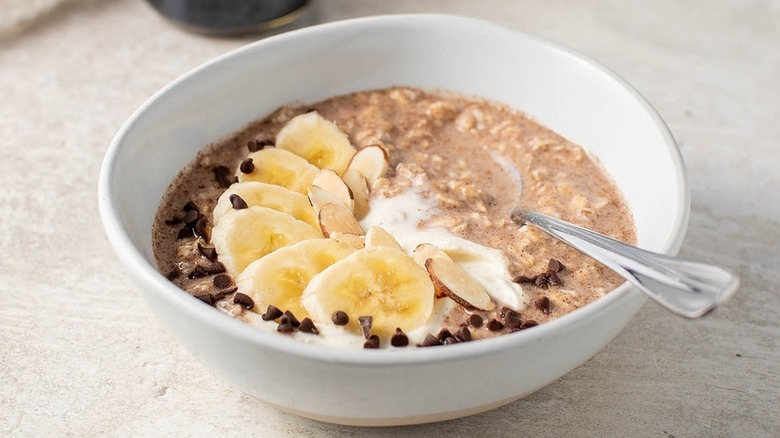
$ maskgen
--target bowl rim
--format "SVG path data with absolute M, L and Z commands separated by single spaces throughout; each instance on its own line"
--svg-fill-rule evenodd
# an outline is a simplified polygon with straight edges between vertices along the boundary
M 370 351 L 309 344 L 257 328 L 205 305 L 166 279 L 132 242 L 114 208 L 116 203 L 112 187 L 112 175 L 118 161 L 124 140 L 142 114 L 170 91 L 185 84 L 202 71 L 217 68 L 227 60 L 244 56 L 274 44 L 284 44 L 315 37 L 320 33 L 339 32 L 344 28 L 386 26 L 400 23 L 430 26 L 432 22 L 447 22 L 510 31 L 516 38 L 522 38 L 572 57 L 606 75 L 627 91 L 650 117 L 661 135 L 675 167 L 679 201 L 672 211 L 675 215 L 671 231 L 658 251 L 667 254 L 675 254 L 681 246 L 688 222 L 690 205 L 687 176 L 681 153 L 669 128 L 651 104 L 631 85 L 610 69 L 584 55 L 558 43 L 486 20 L 447 14 L 422 13 L 380 15 L 348 19 L 315 25 L 265 38 L 224 53 L 190 70 L 169 83 L 154 94 L 132 113 L 111 141 L 101 166 L 98 183 L 98 206 L 105 233 L 118 256 L 138 287 L 146 289 L 188 313 L 194 322 L 238 338 L 244 342 L 299 358 L 342 364 L 396 366 L 418 363 L 434 363 L 491 354 L 506 349 L 518 348 L 556 335 L 568 326 L 578 327 L 611 307 L 618 306 L 634 301 L 641 305 L 646 299 L 645 295 L 628 284 L 624 283 L 593 302 L 547 323 L 525 330 L 475 342 L 462 343 L 441 348 L 381 349 Z

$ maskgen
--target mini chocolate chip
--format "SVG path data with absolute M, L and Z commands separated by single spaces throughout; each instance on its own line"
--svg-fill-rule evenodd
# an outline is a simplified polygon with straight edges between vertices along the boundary
M 244 209 L 248 208 L 248 205 L 245 200 L 238 195 L 236 194 L 232 194 L 228 197 L 231 203 L 233 209 L 237 210 Z
M 225 176 L 230 174 L 230 170 L 228 167 L 224 166 L 215 166 L 212 170 L 213 174 L 217 176 Z
M 212 281 L 214 286 L 219 289 L 223 289 L 229 287 L 233 284 L 233 281 L 229 274 L 222 273 L 214 276 Z
M 268 305 L 266 312 L 260 317 L 265 321 L 274 320 L 281 317 L 283 313 L 280 309 L 275 306 L 271 305 Z
M 204 270 L 209 274 L 214 275 L 214 274 L 218 274 L 226 272 L 226 269 L 224 265 L 220 262 L 214 262 L 207 265 L 203 265 Z
M 212 296 L 208 293 L 202 293 L 204 294 L 195 295 L 195 299 L 196 298 L 209 305 L 213 304 Z
M 179 230 L 179 231 L 177 235 L 177 240 L 180 240 L 186 238 L 193 237 L 194 235 L 191 227 L 186 226 Z
M 195 223 L 193 227 L 193 231 L 196 236 L 206 239 L 208 238 L 207 233 L 206 224 L 207 226 L 207 221 L 205 217 L 201 216 Z
M 532 327 L 539 325 L 537 324 L 539 323 L 534 320 L 526 320 L 520 327 L 520 329 L 526 329 Z
M 559 286 L 563 285 L 563 281 L 562 280 L 556 272 L 547 272 L 548 280 L 549 285 L 554 286 Z
M 522 325 L 522 320 L 518 317 L 513 317 L 505 320 L 504 323 L 505 327 L 506 327 L 512 330 L 519 329 Z
M 370 335 L 364 343 L 363 348 L 371 349 L 375 349 L 379 348 L 380 342 L 379 337 L 376 335 Z
M 188 201 L 182 208 L 182 210 L 186 212 L 194 210 L 194 211 L 198 212 L 200 211 L 196 204 L 192 201 Z
M 467 326 L 463 326 L 456 332 L 455 337 L 461 341 L 466 342 L 468 342 L 472 340 L 472 336 L 470 331 Z
M 237 291 L 238 290 L 237 286 L 232 286 L 225 289 L 223 289 L 218 292 L 214 295 L 214 300 L 216 301 L 220 300 Z
M 526 283 L 534 283 L 534 278 L 526 277 L 528 276 L 519 275 L 515 277 L 514 277 L 512 281 L 519 284 Z
M 279 323 L 277 327 L 277 331 L 283 333 L 290 333 L 294 331 L 294 327 L 286 316 L 282 316 Z
M 196 265 L 193 269 L 187 276 L 187 278 L 192 279 L 196 279 L 204 277 L 209 275 L 207 271 L 200 265 Z
M 503 322 L 505 326 L 511 329 L 518 328 L 521 326 L 522 322 L 519 313 L 511 309 L 505 313 L 503 318 Z
M 504 329 L 504 325 L 499 321 L 495 319 L 490 319 L 486 325 L 487 329 L 494 332 L 503 330 Z
M 399 328 L 396 328 L 395 333 L 390 340 L 391 345 L 395 347 L 404 347 L 408 346 L 409 342 L 408 336 Z
M 565 267 L 561 262 L 555 259 L 551 258 L 548 263 L 548 272 L 552 272 L 557 273 L 562 271 L 566 268 Z
M 255 152 L 261 150 L 267 146 L 272 146 L 275 144 L 274 140 L 267 139 L 263 140 L 258 140 L 254 139 L 247 142 L 247 147 L 250 152 Z
M 470 315 L 467 321 L 469 325 L 474 326 L 472 327 L 478 328 L 482 326 L 483 324 L 483 318 L 478 314 L 473 314 L 471 315 Z
M 211 261 L 216 261 L 218 255 L 215 248 L 203 245 L 201 242 L 197 242 L 197 248 L 199 253 Z
M 551 313 L 552 309 L 552 303 L 550 299 L 546 296 L 542 296 L 535 301 L 535 306 L 545 314 L 549 315 Z
M 349 319 L 348 315 L 344 312 L 339 310 L 332 313 L 331 319 L 334 324 L 338 326 L 343 326 L 349 323 Z
M 453 337 L 452 333 L 446 328 L 442 328 L 437 335 L 437 339 L 442 342 L 448 338 Z
M 171 225 L 169 226 L 177 225 L 182 223 L 182 218 L 176 217 L 174 217 L 170 219 L 167 219 L 164 221 L 166 225 Z
M 421 347 L 425 347 L 436 346 L 441 345 L 441 344 L 438 338 L 432 334 L 427 334 L 423 341 L 418 345 Z
M 361 327 L 365 338 L 368 338 L 372 324 L 373 319 L 372 316 L 361 316 L 357 318 Z
M 443 346 L 444 345 L 448 345 L 455 344 L 460 342 L 460 340 L 453 336 L 450 337 L 446 338 L 442 341 Z
M 545 274 L 540 274 L 535 277 L 534 284 L 538 287 L 545 289 L 548 287 L 549 283 L 549 278 L 548 274 L 544 273 Z
M 302 332 L 313 334 L 319 334 L 318 330 L 311 319 L 307 317 L 301 321 L 299 326 L 298 329 Z
M 200 215 L 198 211 L 194 210 L 189 210 L 185 215 L 182 220 L 186 225 L 192 226 L 200 217 Z
M 174 267 L 166 276 L 167 279 L 172 281 L 173 280 L 181 276 L 182 274 L 181 270 L 178 266 L 174 266 Z
M 299 327 L 300 323 L 300 322 L 291 311 L 287 310 L 286 310 L 283 315 L 284 316 L 285 316 L 289 319 L 290 323 L 293 327 Z
M 239 168 L 242 173 L 246 174 L 250 174 L 254 171 L 255 167 L 253 163 L 253 159 L 251 158 L 247 158 L 241 162 Z
M 217 166 L 212 169 L 215 179 L 221 187 L 226 188 L 236 181 L 235 176 L 232 176 L 230 171 L 227 167 L 223 166 Z
M 234 295 L 233 300 L 234 303 L 238 304 L 244 308 L 250 310 L 254 307 L 254 303 L 253 299 L 249 296 L 245 294 L 239 292 Z

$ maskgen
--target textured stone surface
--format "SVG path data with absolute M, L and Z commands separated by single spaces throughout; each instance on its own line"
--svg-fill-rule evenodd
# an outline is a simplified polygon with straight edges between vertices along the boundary
M 684 321 L 648 303 L 619 337 L 583 366 L 526 399 L 481 415 L 438 424 L 373 430 L 327 425 L 283 413 L 233 389 L 194 361 L 154 318 L 129 281 L 102 232 L 96 205 L 96 181 L 102 157 L 113 135 L 132 111 L 162 86 L 189 69 L 251 39 L 210 39 L 179 32 L 139 0 L 73 2 L 0 42 L 0 244 L 4 253 L 0 267 L 0 436 L 186 435 L 267 436 L 677 436 L 780 436 L 780 306 L 777 299 L 780 288 L 780 149 L 780 5 L 769 0 L 622 1 L 401 0 L 321 0 L 316 3 L 320 21 L 391 12 L 441 11 L 484 18 L 557 41 L 599 60 L 628 80 L 656 106 L 680 142 L 689 171 L 692 195 L 690 228 L 680 254 L 733 267 L 743 276 L 743 288 L 727 306 L 702 321 Z

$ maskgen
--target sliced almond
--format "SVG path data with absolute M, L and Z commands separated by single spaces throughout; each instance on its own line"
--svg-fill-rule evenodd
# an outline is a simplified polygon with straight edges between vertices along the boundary
M 330 192 L 318 186 L 313 185 L 308 188 L 308 198 L 314 209 L 316 214 L 318 215 L 323 206 L 330 203 L 343 205 L 347 208 L 347 206 L 343 204 L 342 200 Z
M 366 236 L 353 234 L 349 234 L 340 232 L 331 232 L 329 238 L 341 243 L 344 243 L 352 247 L 357 249 L 361 249 L 365 248 L 366 244 Z
M 365 177 L 359 172 L 357 170 L 348 168 L 341 177 L 343 181 L 348 187 L 352 195 L 353 203 L 353 210 L 354 214 L 357 219 L 362 219 L 369 212 L 370 193 L 369 184 Z
M 413 251 L 412 256 L 417 264 L 426 269 L 426 260 L 433 258 L 442 258 L 451 260 L 450 256 L 440 248 L 430 243 L 420 243 Z M 442 298 L 448 295 L 438 289 L 436 289 L 436 298 Z
M 360 235 L 364 235 L 364 231 L 352 213 L 347 207 L 340 203 L 326 203 L 319 211 L 318 218 L 321 229 L 325 237 L 329 237 L 333 233 L 338 233 Z
M 449 258 L 437 257 L 433 257 L 425 260 L 425 267 L 428 272 L 437 293 L 442 293 L 448 296 L 457 303 L 468 309 L 491 310 L 496 307 L 490 296 L 478 282 L 464 271 L 460 266 Z
M 354 202 L 351 190 L 340 176 L 330 169 L 321 169 L 315 176 L 312 182 L 312 185 L 323 189 L 331 194 L 351 210 L 353 210 Z
M 347 169 L 354 169 L 363 175 L 368 181 L 369 185 L 387 172 L 389 166 L 388 161 L 388 152 L 382 147 L 378 145 L 369 145 L 357 151 L 352 157 Z
M 399 243 L 394 237 L 394 236 L 384 229 L 378 226 L 371 226 L 367 231 L 365 237 L 365 247 L 370 248 L 380 246 L 391 247 L 403 251 L 403 249 Z
M 416 263 L 425 269 L 425 264 L 426 260 L 436 257 L 451 258 L 443 250 L 432 244 L 428 243 L 422 243 L 417 245 L 413 251 L 412 256 Z

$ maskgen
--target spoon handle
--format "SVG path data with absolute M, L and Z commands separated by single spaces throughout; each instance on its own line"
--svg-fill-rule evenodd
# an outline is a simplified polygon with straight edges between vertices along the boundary
M 512 218 L 519 223 L 528 223 L 567 243 L 574 248 L 600 262 L 629 281 L 664 307 L 676 313 L 689 318 L 697 318 L 706 314 L 736 291 L 739 285 L 739 279 L 734 273 L 716 266 L 683 260 L 634 247 L 584 228 L 537 212 L 517 210 L 512 214 Z

